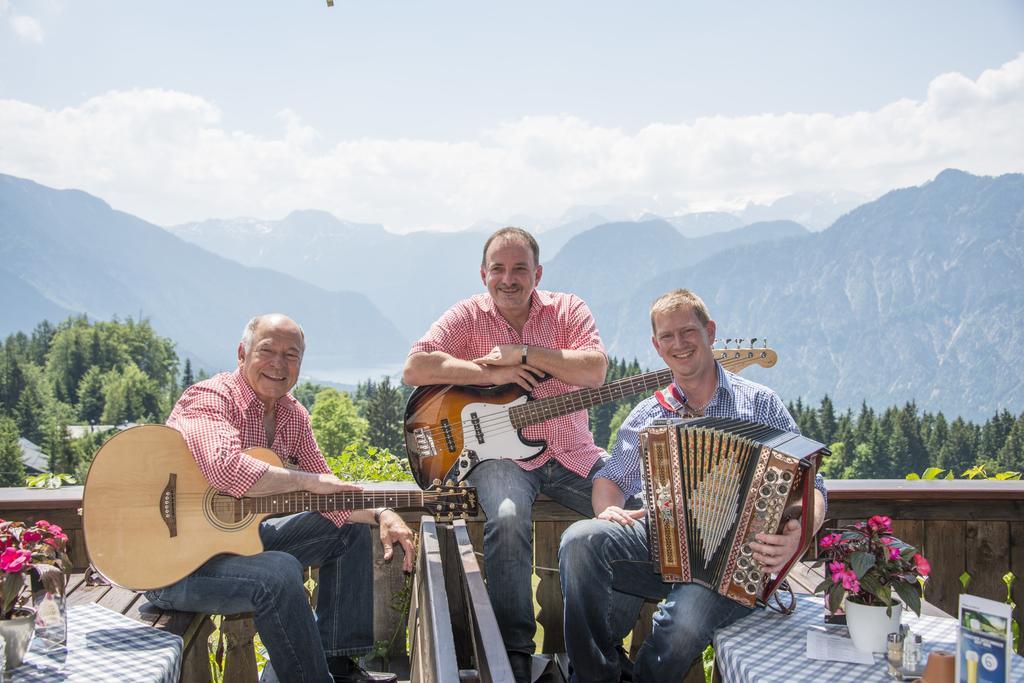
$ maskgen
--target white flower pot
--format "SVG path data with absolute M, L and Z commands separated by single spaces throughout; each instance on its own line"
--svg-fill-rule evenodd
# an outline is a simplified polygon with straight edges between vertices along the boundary
M 899 631 L 902 608 L 902 604 L 897 602 L 892 605 L 891 616 L 887 616 L 885 606 L 866 606 L 847 600 L 845 606 L 847 625 L 853 643 L 860 650 L 870 652 L 885 652 L 887 645 L 887 634 Z
M 19 615 L 9 619 L 0 619 L 0 637 L 5 643 L 4 649 L 5 657 L 5 671 L 19 667 L 23 661 L 34 631 L 35 623 L 35 611 L 25 608 L 17 610 Z

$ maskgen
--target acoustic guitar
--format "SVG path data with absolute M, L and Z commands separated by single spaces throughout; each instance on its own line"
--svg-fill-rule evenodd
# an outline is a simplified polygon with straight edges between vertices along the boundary
M 547 446 L 545 441 L 524 439 L 522 431 L 525 427 L 593 406 L 611 402 L 666 385 L 672 381 L 672 371 L 666 369 L 625 378 L 594 388 L 586 388 L 555 396 L 535 400 L 518 384 L 487 387 L 448 385 L 427 385 L 416 388 L 407 402 L 404 432 L 407 455 L 413 475 L 420 487 L 426 489 L 436 481 L 462 481 L 477 464 L 488 459 L 525 459 L 541 454 Z M 777 354 L 771 348 L 713 348 L 716 359 L 725 369 L 736 372 L 752 364 L 768 368 L 777 363 Z
M 267 517 L 309 511 L 355 510 L 371 508 L 424 509 L 439 517 L 477 514 L 477 502 L 474 488 L 439 486 L 432 491 L 406 490 L 347 491 L 334 494 L 316 494 L 303 491 L 237 499 L 209 487 L 179 431 L 160 425 L 135 426 L 114 436 L 98 451 L 90 467 L 83 494 L 83 524 L 88 555 L 95 569 L 113 584 L 134 590 L 148 590 L 167 586 L 183 578 L 219 552 L 251 556 L 263 550 L 258 531 L 260 522 Z M 245 453 L 279 467 L 283 461 L 270 449 L 254 448 Z

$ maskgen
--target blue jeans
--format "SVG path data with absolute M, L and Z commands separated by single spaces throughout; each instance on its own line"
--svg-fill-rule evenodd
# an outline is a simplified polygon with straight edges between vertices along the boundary
M 646 519 L 628 527 L 606 520 L 589 519 L 574 523 L 563 535 L 559 551 L 560 577 L 564 599 L 564 630 L 567 652 L 574 669 L 573 680 L 588 683 L 618 683 L 621 669 L 617 647 L 633 627 L 645 598 L 663 600 L 654 617 L 652 631 L 639 650 L 633 670 L 634 679 L 645 683 L 678 682 L 712 639 L 715 630 L 724 627 L 753 611 L 698 584 L 664 583 L 649 560 Z
M 511 653 L 532 654 L 535 648 L 533 640 L 536 628 L 532 586 L 533 562 L 533 545 L 532 508 L 537 495 L 542 492 L 558 502 L 587 516 L 592 516 L 591 493 L 591 476 L 603 463 L 598 462 L 587 478 L 578 476 L 553 459 L 535 470 L 525 471 L 512 460 L 486 460 L 473 469 L 468 478 L 470 485 L 476 487 L 479 502 L 486 515 L 483 553 L 488 592 L 506 649 Z
M 259 529 L 265 551 L 253 556 L 217 555 L 176 584 L 146 593 L 150 601 L 162 608 L 218 614 L 253 612 L 255 624 L 281 681 L 332 682 L 327 666 L 327 656 L 363 654 L 371 649 L 373 636 L 372 542 L 369 526 L 362 524 L 347 524 L 339 528 L 319 514 L 308 512 L 264 520 Z M 303 580 L 303 571 L 306 566 L 320 566 L 316 615 L 311 611 Z

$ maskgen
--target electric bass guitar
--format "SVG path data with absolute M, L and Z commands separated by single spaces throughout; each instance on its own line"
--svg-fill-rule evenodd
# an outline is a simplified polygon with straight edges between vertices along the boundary
M 672 371 L 666 369 L 625 378 L 594 388 L 586 388 L 547 398 L 534 399 L 518 384 L 489 387 L 446 385 L 427 385 L 416 388 L 407 402 L 404 432 L 407 455 L 413 475 L 420 487 L 427 490 L 436 481 L 462 481 L 477 464 L 488 459 L 525 459 L 541 454 L 547 446 L 545 441 L 524 439 L 522 432 L 524 428 L 547 420 L 665 386 L 672 381 Z M 725 369 L 736 372 L 752 364 L 768 368 L 777 363 L 777 354 L 771 348 L 713 348 L 716 359 Z
M 88 556 L 95 569 L 113 584 L 134 590 L 148 590 L 167 586 L 183 578 L 219 552 L 251 556 L 263 550 L 258 530 L 263 518 L 306 511 L 353 510 L 384 507 L 427 510 L 439 517 L 477 514 L 476 492 L 470 487 L 437 486 L 434 490 L 371 490 L 318 494 L 303 491 L 254 497 L 233 498 L 209 487 L 179 431 L 160 425 L 136 426 L 114 436 L 98 451 L 90 467 L 83 494 L 83 525 Z M 252 448 L 246 454 L 281 467 L 283 461 L 270 449 Z

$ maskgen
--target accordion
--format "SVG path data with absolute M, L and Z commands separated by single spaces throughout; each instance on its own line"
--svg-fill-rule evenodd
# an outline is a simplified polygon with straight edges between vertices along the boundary
M 787 431 L 737 419 L 709 418 L 657 420 L 640 433 L 648 517 L 648 537 L 651 559 L 664 581 L 698 583 L 748 607 L 766 601 L 810 542 L 813 531 L 813 501 L 814 479 L 822 457 L 829 453 L 822 444 Z M 752 557 L 750 543 L 759 532 L 778 534 L 787 520 L 801 517 L 801 537 L 798 551 L 775 578 L 765 575 Z

